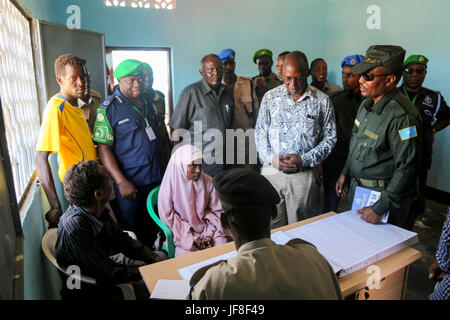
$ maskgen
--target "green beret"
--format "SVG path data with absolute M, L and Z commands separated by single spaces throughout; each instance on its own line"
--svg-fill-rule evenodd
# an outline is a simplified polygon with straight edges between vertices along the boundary
M 403 67 L 403 60 L 405 56 L 406 51 L 402 47 L 393 45 L 375 45 L 368 48 L 362 62 L 352 67 L 352 73 L 357 74 L 361 74 L 366 72 L 378 66 L 381 66 L 399 68 Z
M 143 67 L 144 69 L 148 69 L 149 70 L 151 75 L 153 75 L 153 71 L 151 67 L 148 63 L 144 62 L 142 62 Z
M 245 206 L 270 206 L 278 204 L 280 202 L 280 198 L 277 192 L 269 181 L 263 176 L 249 169 L 236 168 L 224 171 L 214 177 L 213 183 L 218 193 L 220 200 L 231 205 L 240 207 Z
M 142 62 L 139 61 L 134 59 L 127 59 L 120 63 L 115 69 L 113 75 L 117 79 L 128 76 L 137 76 L 142 74 L 144 69 Z
M 256 51 L 253 56 L 253 61 L 256 65 L 256 60 L 260 57 L 264 55 L 270 56 L 272 58 L 273 55 L 271 50 L 267 49 L 261 49 L 257 51 Z
M 425 56 L 415 54 L 417 55 L 412 55 L 407 58 L 404 62 L 404 64 L 405 66 L 409 64 L 410 63 L 415 63 L 422 64 L 426 66 L 428 61 L 428 60 Z

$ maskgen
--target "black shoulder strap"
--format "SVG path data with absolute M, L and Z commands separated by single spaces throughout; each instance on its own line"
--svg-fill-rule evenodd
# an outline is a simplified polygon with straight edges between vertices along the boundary
M 253 116 L 255 108 L 254 104 L 253 91 L 253 79 L 256 77 L 253 77 L 251 81 L 250 79 L 250 90 L 251 96 L 250 94 L 251 99 L 252 109 L 252 113 L 249 113 L 245 106 L 244 104 L 244 107 L 246 112 L 252 127 L 253 129 L 255 126 Z

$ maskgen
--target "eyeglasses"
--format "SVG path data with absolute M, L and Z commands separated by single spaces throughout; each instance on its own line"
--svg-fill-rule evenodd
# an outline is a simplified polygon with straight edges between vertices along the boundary
M 419 75 L 421 75 L 425 73 L 426 71 L 426 69 L 422 68 L 405 68 L 405 72 L 408 74 L 413 74 L 415 72 Z
M 372 81 L 377 77 L 382 77 L 390 75 L 388 74 L 379 74 L 381 75 L 370 74 L 366 72 L 361 74 L 362 78 L 366 81 Z
M 292 83 L 290 82 L 295 81 L 297 82 L 302 80 L 306 78 L 302 76 L 298 76 L 296 77 L 283 77 L 283 81 L 286 83 Z

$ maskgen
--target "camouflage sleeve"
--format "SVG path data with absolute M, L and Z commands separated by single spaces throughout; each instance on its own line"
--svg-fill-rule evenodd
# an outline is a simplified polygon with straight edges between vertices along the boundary
M 114 143 L 114 133 L 112 128 L 106 115 L 106 109 L 102 108 L 97 108 L 97 114 L 94 127 L 93 140 L 95 142 L 112 146 Z

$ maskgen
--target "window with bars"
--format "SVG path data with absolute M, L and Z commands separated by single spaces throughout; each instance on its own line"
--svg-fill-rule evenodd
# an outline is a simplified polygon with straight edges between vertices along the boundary
M 39 134 L 40 122 L 36 83 L 31 44 L 30 23 L 24 15 L 8 0 L 0 0 L 0 93 L 3 116 L 5 124 L 7 142 L 12 169 L 16 196 L 18 200 L 22 198 L 34 171 L 34 158 L 36 142 Z
M 163 9 L 172 10 L 176 8 L 176 0 L 104 0 L 104 4 L 107 6 L 122 7 L 144 8 L 148 8 Z

